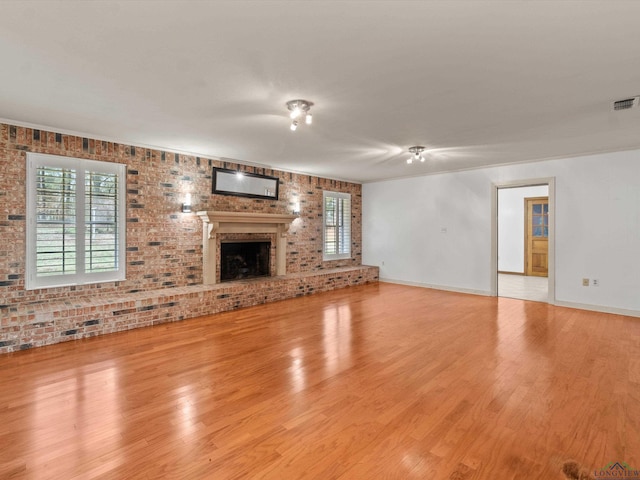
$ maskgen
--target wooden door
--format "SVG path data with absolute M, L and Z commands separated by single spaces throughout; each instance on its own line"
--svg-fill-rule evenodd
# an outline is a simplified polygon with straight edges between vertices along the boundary
M 548 209 L 548 197 L 537 197 L 535 198 L 525 198 L 525 274 L 535 276 L 548 276 L 548 236 L 549 232 Z

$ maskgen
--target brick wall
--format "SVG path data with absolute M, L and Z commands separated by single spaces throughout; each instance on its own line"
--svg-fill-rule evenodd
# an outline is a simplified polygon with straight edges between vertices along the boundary
M 114 295 L 201 284 L 202 280 L 202 224 L 197 215 L 180 213 L 185 192 L 192 193 L 193 211 L 204 210 L 291 213 L 295 202 L 300 202 L 300 219 L 292 225 L 288 234 L 287 273 L 301 273 L 361 264 L 361 185 L 267 169 L 250 167 L 199 157 L 184 155 L 0 123 L 0 314 L 13 306 L 31 302 L 58 300 L 77 296 Z M 120 163 L 127 165 L 127 281 L 26 291 L 24 287 L 25 272 L 26 198 L 26 152 L 34 152 Z M 322 190 L 352 193 L 352 258 L 333 262 L 322 262 Z M 279 200 L 262 200 L 211 194 L 212 170 L 215 166 L 280 177 Z

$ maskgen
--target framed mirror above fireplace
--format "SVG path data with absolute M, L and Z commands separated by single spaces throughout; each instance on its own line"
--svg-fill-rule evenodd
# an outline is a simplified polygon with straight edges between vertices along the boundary
M 213 167 L 213 180 L 212 193 L 216 194 L 268 199 L 277 200 L 279 191 L 279 178 L 227 169 Z

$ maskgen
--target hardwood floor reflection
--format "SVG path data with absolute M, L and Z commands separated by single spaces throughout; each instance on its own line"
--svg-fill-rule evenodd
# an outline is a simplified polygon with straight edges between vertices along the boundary
M 186 478 L 317 479 L 562 479 L 561 464 L 569 458 L 596 469 L 616 460 L 640 467 L 640 319 L 549 306 L 542 303 L 468 295 L 382 283 L 345 289 L 202 318 L 0 356 L 0 478 L 103 479 Z

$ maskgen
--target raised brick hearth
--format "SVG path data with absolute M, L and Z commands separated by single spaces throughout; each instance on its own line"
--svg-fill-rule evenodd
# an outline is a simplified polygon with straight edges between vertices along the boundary
M 131 293 L 123 296 L 80 296 L 57 302 L 25 303 L 1 309 L 3 334 L 0 344 L 0 353 L 4 353 L 66 341 L 186 319 L 295 297 L 378 281 L 378 267 L 359 266 L 338 268 L 317 272 L 297 273 L 281 276 L 236 281 L 221 284 L 190 286 Z

